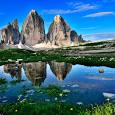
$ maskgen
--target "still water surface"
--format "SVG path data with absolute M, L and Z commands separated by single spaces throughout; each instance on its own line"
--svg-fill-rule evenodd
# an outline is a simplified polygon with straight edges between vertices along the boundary
M 104 67 L 90 67 L 82 65 L 78 65 L 78 64 L 74 65 L 63 62 L 52 62 L 54 61 L 46 63 L 47 62 L 35 62 L 31 63 L 15 64 L 8 64 L 1 66 L 0 67 L 0 77 L 2 78 L 6 78 L 8 82 L 7 84 L 1 85 L 0 86 L 0 103 L 16 102 L 20 95 L 21 100 L 26 99 L 31 99 L 37 101 L 55 101 L 55 97 L 50 97 L 47 95 L 41 92 L 39 92 L 39 89 L 43 87 L 47 87 L 50 85 L 56 85 L 60 87 L 63 90 L 70 92 L 68 95 L 59 99 L 60 102 L 65 102 L 79 104 L 100 104 L 104 102 L 105 102 L 108 97 L 111 98 L 111 102 L 115 102 L 115 68 Z M 11 82 L 15 80 L 21 81 L 18 83 L 13 83 Z M 99 73 L 100 68 L 104 70 L 104 73 Z M 23 95 L 23 92 L 26 92 L 26 95 Z M 112 93 L 113 95 L 110 94 Z

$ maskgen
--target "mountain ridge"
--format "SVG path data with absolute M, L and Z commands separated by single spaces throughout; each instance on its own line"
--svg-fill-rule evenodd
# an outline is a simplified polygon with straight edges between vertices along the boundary
M 2 44 L 10 44 L 15 45 L 20 43 L 20 42 L 25 45 L 31 46 L 35 46 L 37 43 L 38 45 L 40 44 L 42 45 L 43 44 L 45 48 L 45 43 L 47 47 L 54 46 L 59 47 L 66 46 L 70 46 L 73 41 L 74 44 L 78 44 L 78 42 L 84 42 L 84 41 L 81 35 L 80 36 L 77 34 L 72 36 L 73 37 L 72 39 L 76 39 L 77 37 L 77 42 L 71 40 L 71 36 L 71 32 L 73 31 L 69 25 L 64 19 L 63 17 L 59 15 L 55 16 L 53 21 L 50 26 L 48 30 L 48 32 L 46 35 L 45 30 L 44 21 L 42 17 L 38 14 L 36 10 L 31 10 L 25 20 L 22 26 L 22 29 L 20 33 L 19 31 L 18 20 L 16 19 L 10 24 L 6 25 L 8 26 L 4 28 L 1 30 L 2 42 Z M 11 25 L 11 27 L 10 29 L 8 25 Z

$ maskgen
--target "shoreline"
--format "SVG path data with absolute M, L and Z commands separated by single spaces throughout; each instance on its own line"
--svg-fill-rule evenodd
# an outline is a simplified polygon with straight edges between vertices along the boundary
M 77 64 L 89 66 L 105 66 L 114 68 L 115 66 L 115 55 L 114 51 L 110 53 L 110 49 L 109 52 L 108 54 L 108 52 L 104 53 L 106 52 L 100 53 L 95 52 L 95 54 L 90 53 L 86 54 L 85 51 L 79 51 L 84 53 L 81 53 L 81 56 L 80 53 L 75 53 L 76 52 L 78 52 L 78 51 L 79 50 L 71 49 L 58 49 L 45 51 L 45 50 L 35 52 L 33 51 L 21 49 L 10 49 L 6 50 L 1 50 L 0 53 L 0 65 L 6 64 L 9 63 L 15 63 L 21 60 L 21 62 L 31 62 L 42 61 L 47 62 L 51 61 L 64 62 L 73 64 L 73 65 Z M 73 50 L 76 51 L 74 52 L 73 53 Z M 90 51 L 92 52 L 91 49 Z

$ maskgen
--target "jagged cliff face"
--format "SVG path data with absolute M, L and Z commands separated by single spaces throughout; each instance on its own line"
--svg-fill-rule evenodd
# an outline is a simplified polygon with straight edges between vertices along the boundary
M 33 85 L 38 85 L 39 87 L 44 80 L 45 80 L 46 76 L 46 63 L 44 62 L 36 62 L 34 63 L 26 63 L 24 66 L 25 71 L 26 75 L 31 82 L 32 80 Z
M 19 43 L 19 42 L 21 38 L 18 25 L 18 21 L 16 20 L 15 20 L 10 24 L 8 24 L 5 28 L 1 30 L 2 41 L 4 44 L 8 44 L 6 43 L 14 45 Z
M 80 36 L 79 36 L 76 31 L 72 30 L 70 34 L 71 42 L 74 42 L 72 43 L 77 44 L 81 42 L 85 42 L 84 41 L 81 34 Z
M 71 41 L 75 43 L 78 43 L 79 39 L 79 37 L 77 33 L 77 31 L 76 33 L 73 29 L 70 34 Z
M 45 39 L 45 35 L 44 22 L 42 18 L 38 14 L 35 10 L 32 10 L 29 14 L 23 25 L 22 30 L 21 37 L 22 35 L 22 42 L 28 45 L 33 45 L 43 42 Z
M 59 16 L 55 16 L 54 19 L 53 23 L 50 25 L 49 30 L 47 35 L 47 39 L 54 45 L 62 46 L 66 46 L 70 45 L 70 30 L 71 30 L 69 26 L 64 20 L 61 16 L 57 15 Z
M 52 71 L 58 79 L 59 80 L 64 80 L 69 72 L 71 71 L 72 65 L 70 64 L 68 64 L 64 62 L 59 62 L 61 63 L 57 62 L 50 62 L 49 64 Z

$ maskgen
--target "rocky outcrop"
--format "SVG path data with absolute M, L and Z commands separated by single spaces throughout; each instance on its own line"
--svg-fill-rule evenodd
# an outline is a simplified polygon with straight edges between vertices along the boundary
M 27 77 L 32 83 L 34 85 L 38 85 L 39 87 L 44 80 L 45 80 L 46 76 L 46 63 L 44 62 L 37 62 L 33 63 L 27 63 L 24 65 L 24 69 Z
M 62 46 L 66 46 L 70 45 L 70 34 L 71 28 L 69 26 L 62 17 L 58 15 L 59 16 L 55 16 L 54 19 L 53 23 L 50 25 L 49 30 L 47 35 L 47 39 L 54 45 Z
M 52 71 L 58 79 L 59 80 L 64 80 L 69 72 L 71 71 L 72 65 L 73 64 L 68 64 L 64 62 L 49 62 L 50 67 Z
M 22 35 L 22 43 L 25 43 L 27 45 L 34 45 L 45 41 L 45 35 L 44 22 L 41 16 L 39 15 L 38 14 L 35 10 L 32 10 L 29 14 L 23 25 L 22 30 L 21 37 Z
M 18 25 L 18 21 L 16 20 L 12 21 L 14 22 L 8 24 L 6 27 L 1 30 L 2 42 L 2 43 L 7 44 L 12 44 L 13 45 L 18 44 L 21 38 Z
M 70 34 L 71 42 L 75 44 L 73 45 L 84 42 L 83 37 L 82 39 L 82 35 L 79 36 L 76 31 L 72 30 Z

